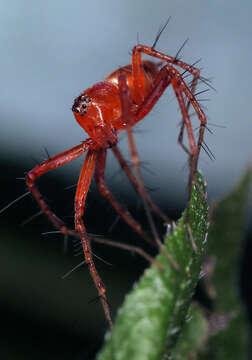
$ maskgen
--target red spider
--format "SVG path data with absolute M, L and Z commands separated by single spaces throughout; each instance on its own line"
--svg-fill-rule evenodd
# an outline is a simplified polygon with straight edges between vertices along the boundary
M 132 55 L 132 63 L 116 70 L 102 81 L 84 91 L 75 99 L 72 110 L 77 121 L 90 137 L 79 145 L 53 157 L 41 163 L 28 173 L 26 177 L 26 184 L 43 211 L 54 225 L 62 233 L 80 237 L 85 258 L 103 306 L 108 323 L 112 327 L 110 312 L 106 299 L 106 289 L 95 267 L 90 247 L 90 243 L 83 220 L 86 197 L 90 186 L 91 179 L 94 173 L 99 190 L 104 197 L 108 199 L 117 212 L 131 227 L 148 241 L 148 237 L 137 222 L 133 219 L 129 213 L 123 209 L 110 192 L 104 181 L 104 173 L 107 149 L 111 148 L 118 160 L 137 190 L 140 191 L 138 183 L 128 167 L 117 146 L 119 131 L 126 130 L 130 133 L 132 127 L 148 114 L 162 95 L 166 88 L 171 85 L 175 93 L 183 119 L 178 141 L 190 157 L 190 174 L 191 182 L 195 171 L 202 142 L 206 123 L 206 117 L 194 95 L 195 90 L 200 74 L 198 69 L 179 60 L 175 57 L 169 56 L 157 51 L 152 47 L 138 45 L 133 48 Z M 75 159 L 86 152 L 87 154 L 80 174 L 75 197 L 75 230 L 69 230 L 65 225 L 50 209 L 41 195 L 35 184 L 35 179 L 47 172 Z M 196 141 L 188 111 L 190 104 L 194 109 L 200 122 L 199 139 Z M 181 74 L 174 65 L 193 76 L 192 86 L 188 87 Z M 184 128 L 186 128 L 188 137 L 189 149 L 182 143 Z M 156 63 L 152 61 L 142 60 L 142 53 L 160 60 Z M 145 195 L 147 201 L 155 211 L 159 211 L 151 201 L 147 195 Z

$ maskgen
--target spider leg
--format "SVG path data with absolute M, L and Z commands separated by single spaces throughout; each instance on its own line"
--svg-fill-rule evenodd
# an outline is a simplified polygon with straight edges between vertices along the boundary
M 134 188 L 137 193 L 140 193 L 139 186 L 139 184 L 136 178 L 127 163 L 122 154 L 117 146 L 113 146 L 112 150 L 118 161 L 121 167 L 126 174 L 132 184 Z M 161 218 L 162 218 L 164 222 L 171 225 L 172 227 L 172 220 L 170 220 L 152 200 L 148 193 L 146 191 L 146 199 L 148 202 L 153 211 Z
M 195 90 L 200 76 L 200 70 L 193 65 L 190 65 L 180 60 L 176 57 L 172 57 L 162 53 L 156 50 L 152 47 L 141 45 L 139 44 L 134 47 L 132 53 L 132 65 L 133 81 L 135 92 L 141 91 L 144 86 L 142 79 L 144 70 L 142 65 L 141 52 L 152 57 L 162 60 L 168 64 L 172 64 L 184 69 L 184 73 L 179 77 L 183 80 L 183 76 L 186 72 L 190 73 L 193 77 L 190 88 L 186 87 L 191 96 L 194 97 Z M 201 122 L 200 129 L 200 134 L 198 140 L 198 147 L 200 147 L 203 139 L 204 130 L 205 124 L 203 120 L 204 115 L 201 109 L 195 110 Z M 183 124 L 180 131 L 179 137 L 180 143 L 184 150 L 189 153 L 188 149 L 182 143 L 183 134 L 184 128 L 184 124 Z M 187 110 L 188 111 L 191 103 L 190 96 L 187 95 L 188 99 Z M 136 99 L 133 92 L 133 98 L 136 102 Z M 188 135 L 192 140 L 192 136 L 188 134 Z M 170 67 L 170 69 L 177 69 Z M 196 99 L 194 98 L 195 102 L 197 103 Z M 201 112 L 202 117 L 199 116 Z M 161 73 L 163 69 L 159 72 Z M 183 84 L 186 85 L 184 81 Z M 170 85 L 168 83 L 166 86 Z M 160 94 L 158 98 L 162 95 Z
M 131 152 L 132 161 L 137 173 L 137 179 L 139 188 L 139 192 L 145 209 L 146 215 L 150 225 L 152 233 L 154 237 L 155 241 L 159 247 L 166 255 L 168 259 L 172 265 L 176 270 L 179 270 L 179 267 L 175 260 L 173 259 L 172 255 L 168 252 L 163 244 L 160 239 L 151 213 L 149 205 L 147 201 L 147 194 L 142 177 L 140 169 L 139 157 L 136 148 L 132 130 L 132 126 L 127 129 L 128 135 Z
M 172 81 L 173 87 L 178 100 L 183 118 L 183 122 L 185 122 L 185 126 L 187 127 L 190 149 L 191 153 L 194 157 L 195 162 L 194 166 L 196 172 L 199 154 L 203 140 L 204 136 L 204 132 L 206 127 L 206 117 L 195 97 L 192 92 L 187 86 L 185 82 L 182 78 L 179 72 L 175 71 L 177 72 L 177 79 Z M 191 103 L 200 121 L 200 128 L 198 140 L 197 145 L 198 150 L 194 154 L 193 143 L 191 139 L 190 141 L 190 137 L 192 138 L 191 122 L 189 117 L 188 110 Z M 183 92 L 186 97 L 188 102 L 186 106 L 183 96 Z M 183 123 L 182 126 L 181 131 L 183 135 Z M 194 91 L 196 89 L 193 87 Z M 182 135 L 181 138 L 182 141 Z
M 188 99 L 187 110 L 189 110 L 190 104 L 197 103 L 198 107 L 198 110 L 195 110 L 201 122 L 200 127 L 200 132 L 198 140 L 198 148 L 200 147 L 203 140 L 204 133 L 206 122 L 205 116 L 194 97 L 195 90 L 200 76 L 200 70 L 193 65 L 190 65 L 174 57 L 169 56 L 162 53 L 156 50 L 152 47 L 141 45 L 139 44 L 134 47 L 132 53 L 132 63 L 133 81 L 134 79 L 134 70 L 137 75 L 137 73 L 141 67 L 143 73 L 143 69 L 141 65 L 142 62 L 141 57 L 141 52 L 152 57 L 157 58 L 169 64 L 175 65 L 185 70 L 183 74 L 180 76 L 183 81 L 183 76 L 185 72 L 192 74 L 193 78 L 192 83 L 190 89 L 186 86 L 186 90 L 187 94 L 186 95 Z M 181 129 L 183 135 L 183 126 Z M 138 85 L 134 83 L 134 87 Z M 184 81 L 182 82 L 186 85 Z M 143 85 L 140 86 L 143 87 Z
M 194 94 L 197 86 L 198 81 L 200 77 L 200 70 L 194 66 L 195 64 L 190 65 L 178 59 L 177 56 L 173 57 L 160 52 L 155 50 L 153 46 L 151 47 L 138 44 L 134 48 L 132 52 L 132 69 L 133 77 L 135 92 L 140 94 L 144 85 L 142 80 L 143 74 L 142 76 L 143 70 L 142 64 L 141 53 L 157 58 L 169 64 L 173 64 L 185 70 L 182 75 L 183 76 L 187 72 L 191 74 L 193 77 L 190 88 L 191 94 Z M 182 142 L 183 137 L 184 125 L 184 120 L 180 131 L 179 138 L 179 142 L 185 151 L 189 154 L 189 152 Z M 203 137 L 202 132 L 205 131 L 201 129 L 200 142 L 202 142 Z M 187 111 L 188 111 L 191 103 L 189 100 L 187 106 Z M 133 97 L 136 102 L 136 99 L 133 92 Z M 141 93 L 144 94 L 144 92 Z
M 66 235 L 78 236 L 81 240 L 85 257 L 99 294 L 109 325 L 112 327 L 112 322 L 108 305 L 106 301 L 106 295 L 105 297 L 106 290 L 95 268 L 91 253 L 87 236 L 82 218 L 85 200 L 93 172 L 92 171 L 94 165 L 91 163 L 95 161 L 94 151 L 89 150 L 93 143 L 91 139 L 87 139 L 85 142 L 73 148 L 55 156 L 43 162 L 28 173 L 26 177 L 26 183 L 29 190 L 32 193 L 42 210 L 57 229 L 62 233 Z M 38 190 L 35 184 L 35 179 L 47 172 L 67 163 L 77 158 L 87 151 L 88 149 L 89 151 L 82 170 L 77 189 L 75 204 L 76 209 L 75 222 L 76 231 L 68 229 L 61 219 L 59 219 L 49 207 Z M 88 172 L 86 174 L 82 173 L 86 171 Z M 85 192 L 82 192 L 84 187 Z
M 138 68 L 141 61 L 141 53 L 143 53 L 150 56 L 161 60 L 169 64 L 172 64 L 184 69 L 184 73 L 181 75 L 176 69 L 171 67 L 170 69 L 176 70 L 181 79 L 181 85 L 185 94 L 188 100 L 187 106 L 187 113 L 191 104 L 193 105 L 200 121 L 201 122 L 199 135 L 197 143 L 198 149 L 198 154 L 196 157 L 194 153 L 194 164 L 190 165 L 196 169 L 197 165 L 198 157 L 203 140 L 206 123 L 206 118 L 204 114 L 196 100 L 194 96 L 195 91 L 198 81 L 200 78 L 200 70 L 194 66 L 195 64 L 190 65 L 174 57 L 169 56 L 162 53 L 156 50 L 151 47 L 138 44 L 134 47 L 132 53 L 132 68 L 134 72 L 134 64 L 137 63 Z M 183 149 L 190 155 L 190 151 L 186 148 L 182 142 L 183 137 L 183 133 L 185 124 L 183 124 L 185 119 L 183 117 L 183 122 L 181 128 L 179 136 L 179 142 Z M 187 72 L 193 76 L 192 84 L 191 82 L 190 90 L 183 79 L 183 75 Z M 191 151 L 193 154 L 192 147 L 192 136 L 190 135 L 190 131 L 187 125 L 187 129 Z
M 185 125 L 184 119 L 182 117 L 182 123 L 179 134 L 178 138 L 178 142 L 185 152 L 190 156 L 190 152 L 183 142 L 183 136 Z M 200 71 L 199 70 L 192 73 L 193 77 L 193 78 L 190 89 L 191 93 L 192 94 L 194 95 L 200 75 Z M 188 100 L 186 107 L 187 112 L 189 113 L 189 109 L 191 104 L 192 103 Z M 184 73 L 188 71 L 189 70 L 184 70 L 186 71 L 182 74 L 182 78 L 184 74 Z
M 26 184 L 29 190 L 32 194 L 42 210 L 53 224 L 61 233 L 69 235 L 76 236 L 75 231 L 68 229 L 61 219 L 59 219 L 49 207 L 43 198 L 35 183 L 36 178 L 40 177 L 42 175 L 47 172 L 65 164 L 74 160 L 80 156 L 86 151 L 87 151 L 90 145 L 90 138 L 83 143 L 71 149 L 57 155 L 43 162 L 27 173 L 26 178 Z
M 95 173 L 95 177 L 97 184 L 99 190 L 102 196 L 106 198 L 115 209 L 117 213 L 121 216 L 128 225 L 142 237 L 152 245 L 155 245 L 152 240 L 142 229 L 141 225 L 134 220 L 128 211 L 125 211 L 115 199 L 105 183 L 104 178 L 104 173 L 106 157 L 106 149 L 100 149 L 97 158 L 96 168 Z M 93 236 L 89 238 L 99 243 L 105 243 L 111 246 L 114 246 L 131 251 L 133 251 L 139 254 L 145 258 L 150 262 L 156 264 L 161 270 L 162 266 L 158 263 L 144 251 L 141 248 L 125 244 L 97 238 Z M 165 253 L 166 253 L 169 260 L 175 269 L 180 270 L 177 264 L 170 254 L 167 253 L 166 249 L 164 249 Z M 164 248 L 163 244 L 160 241 L 159 247 Z
M 189 150 L 183 142 L 183 138 L 185 126 L 185 124 L 184 120 L 182 120 L 182 124 L 181 125 L 179 134 L 178 138 L 178 142 L 179 144 L 186 153 L 190 156 L 191 156 L 190 150 Z
M 142 229 L 140 224 L 135 221 L 128 212 L 122 209 L 120 205 L 115 199 L 109 190 L 104 181 L 104 174 L 106 155 L 106 149 L 101 149 L 98 155 L 97 159 L 97 163 L 95 176 L 97 183 L 99 189 L 103 197 L 105 197 L 111 204 L 128 225 L 142 237 L 152 245 L 155 245 L 156 243 L 153 243 L 152 239 L 149 238 Z M 158 247 L 160 247 L 164 251 L 172 265 L 176 270 L 180 270 L 179 269 L 178 265 L 172 257 L 166 250 L 160 240 L 157 242 Z M 152 259 L 151 262 L 154 262 L 152 258 L 148 256 L 148 259 L 146 256 L 147 254 L 140 249 L 136 251 L 148 260 Z M 121 244 L 124 246 L 118 246 L 126 249 L 128 245 Z M 134 180 L 135 180 L 134 176 L 132 175 Z M 139 182 L 137 186 L 139 187 Z M 129 251 L 131 249 L 128 247 Z M 133 252 L 135 250 L 132 248 Z
M 181 77 L 188 72 L 193 76 L 190 89 L 193 96 L 200 76 L 200 70 L 193 65 L 189 65 L 175 57 L 168 56 L 154 49 L 155 46 L 149 47 L 138 44 L 132 51 L 132 70 L 133 86 L 132 97 L 137 104 L 141 105 L 141 108 L 137 117 L 135 118 L 134 123 L 140 120 L 154 105 L 157 100 L 162 94 L 165 89 L 170 84 L 169 80 L 163 87 L 161 81 L 167 74 L 162 75 L 162 70 L 160 71 L 160 75 L 153 87 L 153 90 L 148 101 L 143 101 L 145 97 L 144 78 L 144 69 L 142 65 L 142 53 L 159 59 L 169 64 L 173 64 L 185 70 Z M 127 174 L 134 187 L 140 184 L 136 185 L 130 174 L 130 170 L 126 168 L 127 164 L 126 162 L 122 160 L 117 148 L 115 148 L 114 152 L 123 168 Z M 189 156 L 191 159 L 191 151 L 183 144 L 183 135 L 185 126 L 185 122 L 183 118 L 178 139 L 180 145 Z M 130 115 L 128 110 L 129 108 L 127 102 L 129 97 L 126 90 L 121 94 L 122 102 L 123 112 L 128 118 Z M 160 214 L 159 209 L 157 209 L 146 192 L 145 197 L 153 210 Z M 198 147 L 199 148 L 203 138 L 203 133 L 201 133 L 201 137 L 199 138 Z M 187 113 L 191 104 L 191 103 L 188 99 L 187 108 Z M 121 83 L 122 81 L 121 87 L 125 86 L 122 78 Z M 192 138 L 192 132 L 189 128 L 190 136 Z M 200 132 L 204 132 L 203 128 Z
M 189 156 L 189 169 L 188 190 L 187 209 L 186 220 L 186 224 L 189 237 L 193 248 L 196 253 L 197 251 L 197 247 L 195 241 L 193 237 L 192 232 L 190 225 L 189 209 L 190 205 L 192 187 L 193 181 L 200 192 L 202 192 L 200 188 L 195 180 L 195 172 L 197 169 L 197 163 L 195 159 L 196 164 L 192 164 L 193 161 L 191 153 L 188 149 L 183 142 L 183 135 L 185 127 L 185 122 L 182 117 L 182 122 L 178 138 L 178 142 L 183 149 Z M 193 72 L 193 78 L 190 89 L 192 95 L 194 96 L 198 81 L 200 77 L 200 71 Z M 200 152 L 201 145 L 203 141 L 204 131 L 206 127 L 206 120 L 204 124 L 201 121 L 200 128 L 200 134 L 198 138 L 198 148 Z M 186 107 L 187 114 L 189 110 L 191 103 L 189 98 Z M 201 194 L 202 197 L 202 198 L 206 198 L 205 194 Z M 185 70 L 185 72 L 181 75 L 182 75 L 189 70 Z
M 194 79 L 193 80 L 191 89 L 193 94 L 197 83 L 200 76 L 200 70 L 194 66 L 186 63 L 180 60 L 175 57 L 169 56 L 165 54 L 158 51 L 151 47 L 142 45 L 139 44 L 134 47 L 132 53 L 132 70 L 134 66 L 134 63 L 139 63 L 141 60 L 141 53 L 143 53 L 147 55 L 161 60 L 162 61 L 166 62 L 166 63 L 175 65 L 185 70 L 183 73 L 188 72 L 193 75 Z
M 134 124 L 141 120 L 153 107 L 161 96 L 167 87 L 172 84 L 174 90 L 182 113 L 183 121 L 187 130 L 189 144 L 190 148 L 190 152 L 197 161 L 203 139 L 206 122 L 206 117 L 200 106 L 194 96 L 191 92 L 178 70 L 173 67 L 169 65 L 165 65 L 160 71 L 153 85 L 152 91 L 146 97 L 144 101 L 138 109 L 134 114 L 133 119 Z M 194 108 L 201 123 L 200 126 L 200 132 L 197 144 L 194 135 L 191 122 L 183 96 L 184 94 L 190 103 Z
M 145 240 L 152 245 L 154 245 L 153 240 L 143 231 L 142 227 L 139 223 L 135 221 L 129 212 L 121 207 L 121 206 L 114 197 L 107 186 L 104 180 L 104 174 L 106 158 L 106 149 L 100 149 L 98 153 L 95 172 L 95 179 L 97 183 L 98 188 L 102 196 L 107 199 L 117 212 L 132 229 L 136 232 Z
M 125 76 L 121 75 L 119 78 L 119 82 L 120 96 L 122 107 L 122 116 L 127 124 L 126 129 L 128 135 L 128 139 L 132 162 L 134 166 L 136 172 L 138 185 L 138 190 L 143 203 L 144 208 L 153 236 L 158 247 L 164 251 L 167 257 L 175 269 L 178 270 L 178 266 L 173 258 L 167 251 L 160 239 L 155 225 L 149 205 L 148 200 L 148 195 L 145 188 L 140 168 L 140 163 L 138 154 L 132 130 L 132 126 L 134 125 L 135 121 L 134 117 L 130 110 L 132 101 L 130 91 Z
M 162 243 L 159 237 L 146 197 L 146 192 L 140 168 L 140 163 L 138 154 L 132 131 L 132 127 L 134 124 L 133 116 L 130 110 L 131 100 L 131 96 L 128 84 L 124 75 L 119 75 L 119 86 L 120 96 L 122 107 L 122 116 L 124 120 L 127 125 L 126 128 L 131 156 L 132 162 L 136 172 L 139 192 L 140 196 L 142 200 L 146 215 L 150 225 L 152 233 L 154 237 L 155 241 L 159 247 L 162 247 Z M 134 88 L 140 84 L 142 85 L 142 78 L 138 79 L 137 75 L 143 75 L 142 72 L 135 74 L 133 73 L 134 84 Z M 139 68 L 144 69 L 140 65 Z M 132 70 L 134 67 L 132 64 Z M 141 59 L 137 61 L 141 61 Z
M 190 203 L 191 197 L 192 185 L 194 181 L 194 176 L 195 172 L 197 169 L 197 165 L 193 164 L 193 158 L 191 153 L 189 149 L 184 145 L 183 140 L 183 135 L 185 127 L 185 122 L 183 121 L 181 126 L 180 131 L 178 138 L 178 142 L 185 152 L 188 154 L 189 158 L 189 173 L 188 186 L 187 184 L 188 189 L 187 204 L 186 209 L 187 207 L 186 220 L 186 225 L 188 232 L 189 237 L 193 248 L 196 253 L 197 251 L 197 247 L 191 231 L 189 213 Z M 202 194 L 202 197 L 205 198 L 205 194 Z M 198 186 L 198 188 L 201 193 L 201 190 Z M 195 181 L 195 186 L 197 186 L 197 184 Z M 187 110 L 188 108 L 190 106 L 187 106 Z
M 164 269 L 164 267 L 158 262 L 144 251 L 144 250 L 139 247 L 134 246 L 119 242 L 112 241 L 107 239 L 103 239 L 93 236 L 89 236 L 90 240 L 94 241 L 98 243 L 105 244 L 113 247 L 117 247 L 131 252 L 139 254 L 141 256 L 146 259 L 149 263 L 154 264 L 161 270 L 163 271 Z
M 79 234 L 86 262 L 95 284 L 105 313 L 105 315 L 111 329 L 113 328 L 113 325 L 111 317 L 108 303 L 106 299 L 106 289 L 95 267 L 91 250 L 90 246 L 90 242 L 86 232 L 85 226 L 83 220 L 85 203 L 87 195 L 90 186 L 91 180 L 94 172 L 97 156 L 97 150 L 88 150 L 81 172 L 78 182 L 75 198 L 75 228 L 78 233 Z
M 188 87 L 179 71 L 171 65 L 165 65 L 160 71 L 153 85 L 152 90 L 146 97 L 142 104 L 138 108 L 138 110 L 134 113 L 133 122 L 134 124 L 141 120 L 152 108 L 169 85 L 172 84 L 182 114 L 183 120 L 179 138 L 181 141 L 180 143 L 183 148 L 189 155 L 189 165 L 190 171 L 188 184 L 189 184 L 188 200 L 187 209 L 189 208 L 191 189 L 197 167 L 198 160 L 201 147 L 203 140 L 206 123 L 206 117 L 200 106 L 191 91 Z M 190 104 L 192 105 L 200 121 L 200 130 L 197 142 L 194 135 L 191 122 L 188 111 Z M 188 233 L 194 250 L 196 251 L 196 245 L 193 238 L 192 239 L 189 223 L 189 213 L 187 212 Z M 188 136 L 189 148 L 188 150 L 182 141 L 184 129 L 185 126 Z M 189 104 L 185 104 L 184 96 L 187 98 Z M 196 80 L 192 87 L 196 86 L 197 82 Z
M 189 221 L 189 211 L 188 211 L 190 204 L 192 185 L 194 181 L 195 173 L 197 170 L 197 166 L 199 154 L 201 148 L 201 144 L 203 140 L 204 133 L 206 122 L 206 118 L 202 116 L 202 112 L 193 95 L 185 85 L 179 80 L 172 80 L 172 84 L 180 107 L 183 119 L 179 136 L 178 140 L 183 149 L 188 153 L 189 157 L 189 169 L 188 192 L 188 197 L 187 208 L 186 223 L 188 232 L 194 251 L 197 252 L 197 247 L 193 237 Z M 200 132 L 197 144 L 197 152 L 193 152 L 194 150 L 194 142 L 191 140 L 193 139 L 191 135 L 192 133 L 191 124 L 188 112 L 189 105 L 191 102 L 201 122 L 200 127 Z M 183 132 L 186 125 L 190 150 L 183 144 Z M 187 106 L 184 100 L 183 93 L 184 93 L 188 100 Z

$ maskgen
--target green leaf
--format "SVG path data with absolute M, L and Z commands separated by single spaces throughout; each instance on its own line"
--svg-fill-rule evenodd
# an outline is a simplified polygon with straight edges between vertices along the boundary
M 201 309 L 196 305 L 192 304 L 189 309 L 186 322 L 182 332 L 174 349 L 169 359 L 174 360 L 184 360 L 188 359 L 192 360 L 197 359 L 198 352 L 204 345 L 209 335 L 209 329 L 208 322 Z
M 213 315 L 211 320 L 213 336 L 210 340 L 204 352 L 199 358 L 209 360 L 243 360 L 248 359 L 248 336 L 249 332 L 245 312 L 238 290 L 239 279 L 238 264 L 239 266 L 242 251 L 245 232 L 249 187 L 251 183 L 252 173 L 251 168 L 245 175 L 232 193 L 218 203 L 213 209 L 212 220 L 209 232 L 209 257 L 215 260 L 216 263 L 215 268 L 210 277 L 206 280 L 206 284 L 209 294 L 212 294 L 212 298 L 214 309 Z
M 126 298 L 124 305 L 119 311 L 112 334 L 108 334 L 104 350 L 98 355 L 98 360 L 139 360 L 160 359 L 164 355 L 168 356 L 175 345 L 184 324 L 193 293 L 199 278 L 206 241 L 208 208 L 207 204 L 202 195 L 205 191 L 205 184 L 201 175 L 197 174 L 197 186 L 193 185 L 189 213 L 190 225 L 193 237 L 198 248 L 197 254 L 193 251 L 186 226 L 186 212 L 184 212 L 173 233 L 165 238 L 165 249 L 173 258 L 179 266 L 179 271 L 175 270 L 164 251 L 159 254 L 156 259 L 166 270 L 161 270 L 154 264 L 146 271 L 132 291 Z

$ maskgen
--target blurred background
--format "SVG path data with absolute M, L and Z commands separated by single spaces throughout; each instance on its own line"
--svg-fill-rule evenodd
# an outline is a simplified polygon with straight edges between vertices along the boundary
M 217 159 L 213 161 L 202 151 L 199 167 L 207 180 L 209 199 L 213 201 L 228 192 L 251 162 L 252 151 L 250 110 L 252 61 L 251 42 L 251 1 L 245 0 L 241 4 L 233 0 L 227 3 L 214 0 L 210 2 L 199 0 L 182 2 L 162 0 L 128 1 L 51 1 L 12 0 L 0 2 L 1 93 L 0 100 L 1 127 L 0 136 L 1 195 L 0 209 L 25 192 L 24 174 L 47 157 L 47 152 L 52 156 L 76 145 L 85 139 L 86 135 L 76 122 L 71 111 L 73 100 L 80 92 L 105 78 L 109 73 L 131 61 L 130 50 L 138 42 L 151 46 L 159 29 L 171 15 L 170 23 L 157 44 L 157 49 L 170 55 L 175 55 L 185 39 L 190 38 L 180 57 L 190 64 L 202 58 L 199 64 L 203 76 L 210 79 L 216 91 L 211 90 L 199 97 L 206 112 L 212 134 L 207 132 L 205 140 Z M 3 322 L 0 349 L 6 359 L 91 359 L 100 347 L 107 327 L 90 275 L 84 266 L 62 281 L 61 276 L 82 261 L 71 242 L 64 251 L 62 236 L 53 234 L 47 235 L 41 234 L 53 229 L 44 216 L 31 217 L 39 210 L 33 199 L 28 195 L 0 215 L 1 229 L 0 254 L 1 318 Z M 135 127 L 135 137 L 141 159 L 145 183 L 156 203 L 173 219 L 178 218 L 186 202 L 187 168 L 186 155 L 177 144 L 180 116 L 174 95 L 169 88 L 148 116 Z M 96 259 L 97 266 L 108 289 L 110 304 L 114 314 L 123 300 L 125 294 L 148 264 L 137 256 L 101 245 L 94 247 L 93 252 L 111 265 Z M 82 164 L 83 158 L 45 175 L 39 182 L 40 189 L 53 209 L 72 227 L 75 186 Z M 88 199 L 85 223 L 89 232 L 143 246 L 137 236 L 118 218 L 112 208 L 97 193 L 96 186 L 92 184 Z M 116 196 L 144 225 L 145 219 L 141 205 L 113 157 L 109 155 L 105 179 Z M 118 144 L 128 160 L 129 156 L 126 138 L 123 133 Z M 161 222 L 157 220 L 161 233 L 164 229 Z M 199 91 L 208 87 L 201 83 Z M 248 295 L 250 285 L 243 291 Z

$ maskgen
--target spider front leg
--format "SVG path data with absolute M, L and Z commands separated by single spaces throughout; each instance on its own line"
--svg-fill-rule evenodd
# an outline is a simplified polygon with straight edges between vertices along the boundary
M 105 315 L 111 329 L 113 328 L 113 325 L 108 304 L 106 298 L 106 289 L 95 267 L 90 246 L 89 239 L 86 232 L 85 226 L 83 220 L 86 197 L 90 186 L 91 181 L 94 171 L 97 158 L 98 150 L 89 150 L 86 157 L 82 168 L 77 187 L 75 198 L 75 228 L 80 238 L 86 262 L 95 284 L 104 310 Z
M 93 143 L 92 139 L 87 139 L 85 142 L 73 148 L 55 156 L 43 162 L 30 171 L 26 177 L 26 183 L 28 188 L 43 211 L 56 228 L 63 234 L 80 237 L 86 261 L 98 291 L 100 299 L 102 303 L 107 320 L 112 329 L 112 322 L 108 305 L 106 299 L 106 290 L 95 268 L 90 249 L 88 237 L 87 238 L 85 227 L 82 219 L 86 197 L 92 176 L 96 158 L 96 152 L 89 150 Z M 76 231 L 68 229 L 66 225 L 59 219 L 49 207 L 36 187 L 35 180 L 42 175 L 47 172 L 74 160 L 80 156 L 88 150 L 88 153 L 83 166 L 77 189 L 75 201 L 75 225 Z

